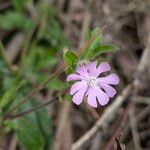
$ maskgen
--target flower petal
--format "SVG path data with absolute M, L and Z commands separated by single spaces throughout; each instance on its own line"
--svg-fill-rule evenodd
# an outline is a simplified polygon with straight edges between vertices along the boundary
M 96 96 L 93 88 L 89 88 L 88 93 L 87 101 L 89 105 L 95 108 L 97 107 L 97 105 Z
M 79 66 L 81 67 L 77 67 L 76 72 L 80 74 L 81 76 L 86 77 L 88 76 L 87 67 L 85 66 Z
M 111 71 L 109 70 L 111 69 L 108 63 L 107 62 L 104 62 L 100 63 L 100 64 L 97 69 L 96 72 L 96 74 L 94 75 L 98 76 L 102 73 L 107 71 Z
M 96 96 L 100 104 L 100 105 L 104 106 L 105 105 L 109 102 L 109 98 L 107 94 L 100 89 L 100 87 L 96 86 L 94 87 L 96 95 Z
M 80 82 L 76 82 L 71 86 L 70 95 L 73 95 L 74 94 L 82 88 L 85 87 L 87 87 L 87 82 L 85 81 L 78 81 Z
M 100 85 L 104 90 L 108 96 L 112 98 L 113 97 L 114 97 L 117 92 L 116 91 L 112 86 L 105 84 L 100 84 Z
M 78 105 L 82 102 L 83 98 L 84 95 L 87 90 L 87 87 L 84 87 L 77 92 L 75 94 L 73 97 L 72 101 L 76 104 Z
M 96 69 L 97 65 L 97 61 L 93 61 L 95 62 L 92 62 L 88 64 L 87 63 L 87 68 L 90 74 L 95 76 Z
M 115 74 L 111 74 L 105 77 L 102 77 L 98 78 L 98 82 L 101 83 L 108 84 L 115 85 L 119 84 L 119 77 Z
M 67 77 L 67 81 L 78 80 L 82 80 L 83 78 L 83 77 L 77 74 L 71 74 Z

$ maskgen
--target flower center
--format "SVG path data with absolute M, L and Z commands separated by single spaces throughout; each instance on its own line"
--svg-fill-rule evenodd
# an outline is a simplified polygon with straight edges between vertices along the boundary
M 97 83 L 96 79 L 91 79 L 88 81 L 88 85 L 91 87 L 95 86 Z

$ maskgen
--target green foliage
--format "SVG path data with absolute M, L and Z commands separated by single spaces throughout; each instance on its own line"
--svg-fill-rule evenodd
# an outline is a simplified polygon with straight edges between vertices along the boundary
M 48 84 L 47 87 L 54 90 L 63 90 L 65 87 L 66 86 L 64 82 L 63 82 L 57 77 L 53 78 Z
M 18 128 L 16 129 L 15 130 L 18 138 L 22 145 L 23 145 L 27 148 L 25 149 L 32 150 L 41 150 L 43 148 L 44 144 L 43 136 L 42 135 L 39 129 L 35 123 L 34 122 L 24 118 L 17 120 L 17 122 Z
M 19 29 L 26 30 L 30 29 L 33 25 L 33 22 L 23 14 L 18 12 L 13 11 L 9 11 L 4 14 L 1 14 L 0 17 L 0 28 L 4 29 L 5 30 L 10 30 L 8 31 L 15 29 Z
M 94 41 L 93 41 L 89 47 L 89 49 L 93 50 L 103 42 L 103 36 L 101 32 L 99 35 L 99 37 L 98 35 Z M 91 32 L 89 30 L 88 39 L 93 37 L 94 35 L 95 37 L 95 33 L 96 34 L 101 30 L 98 28 L 93 29 Z
M 119 47 L 112 45 L 104 45 L 103 42 L 103 37 L 102 33 L 98 33 L 100 32 L 100 29 L 99 28 L 95 28 L 95 29 L 88 33 L 88 37 L 87 38 L 88 40 L 92 40 L 92 42 L 89 46 L 84 49 L 84 53 L 79 56 L 79 59 L 76 55 L 76 54 L 71 51 L 66 51 L 68 52 L 64 53 L 63 57 L 64 61 L 67 65 L 66 73 L 67 72 L 69 74 L 73 73 L 75 68 L 77 64 L 80 60 L 87 60 L 94 59 L 100 55 L 100 54 L 108 52 L 113 52 L 119 49 L 117 48 Z M 92 39 L 94 36 L 94 40 Z
M 21 144 L 28 150 L 40 149 L 39 150 L 43 149 L 48 150 L 52 139 L 52 134 L 51 127 L 52 121 L 50 116 L 49 116 L 47 111 L 46 108 L 41 108 L 43 109 L 38 110 L 27 115 L 23 118 L 21 118 L 14 120 L 7 120 L 4 122 L 5 128 L 6 131 L 9 132 L 13 130 L 14 130 Z M 36 99 L 32 99 L 25 104 L 21 106 L 20 107 L 20 111 L 22 112 L 36 106 L 40 104 L 40 102 L 37 102 Z M 22 90 L 22 93 L 19 93 L 19 96 L 17 99 L 19 100 L 20 99 L 19 97 L 22 97 L 26 95 L 27 91 L 26 92 Z M 28 88 L 29 90 L 29 85 Z
M 25 5 L 28 0 L 12 0 L 13 4 L 13 5 L 15 8 L 17 10 L 21 12 L 23 11 Z
M 5 128 L 5 129 L 7 132 L 12 130 L 12 128 L 15 132 L 18 138 L 18 139 L 23 146 L 26 147 L 27 150 L 41 150 L 43 148 L 44 144 L 43 136 L 35 121 L 32 121 L 27 118 L 21 118 L 21 119 L 10 121 L 8 120 L 4 122 Z
M 93 56 L 93 52 L 96 47 L 100 45 L 103 41 L 103 36 L 101 32 L 92 42 L 89 47 L 87 47 L 81 57 L 81 59 L 91 59 Z M 99 33 L 100 29 L 98 28 L 93 29 L 91 32 L 90 30 L 87 36 L 87 40 L 88 40 L 95 36 L 95 33 L 96 35 L 98 31 Z
M 43 149 L 49 149 L 49 147 L 51 143 L 52 139 L 52 135 L 51 126 L 52 122 L 51 118 L 48 114 L 48 111 L 44 108 L 41 109 L 35 112 L 35 115 L 34 115 L 36 119 L 37 124 L 39 128 L 44 140 L 44 144 Z M 35 106 L 39 104 L 36 100 L 32 100 L 31 103 L 31 105 L 35 107 Z
M 67 94 L 66 93 L 65 99 L 69 101 L 73 100 L 72 99 L 72 96 Z
M 93 52 L 93 57 L 97 57 L 99 55 L 103 53 L 110 52 L 114 52 L 119 49 L 118 48 L 118 47 L 114 45 L 99 45 L 101 46 L 96 47 Z
M 49 149 L 49 145 L 52 139 L 52 134 L 51 127 L 52 121 L 50 116 L 49 116 L 46 108 L 41 108 L 43 109 L 40 109 L 26 116 L 26 119 L 32 123 L 33 121 L 33 123 L 36 127 L 37 129 L 38 127 L 38 134 L 40 134 L 41 138 L 41 140 L 44 140 L 41 145 L 38 146 L 38 149 Z M 21 106 L 20 109 L 22 111 L 24 111 L 32 107 L 34 107 L 40 104 L 41 102 L 36 101 L 36 99 L 31 99 L 31 100 L 26 103 L 26 104 Z M 27 149 L 27 145 L 23 145 L 26 147 Z
M 5 92 L 5 93 L 0 100 L 0 109 L 1 109 L 11 102 L 16 96 L 17 94 L 17 92 L 20 87 L 20 84 L 19 86 L 15 85 L 16 86 L 11 87 L 11 89 Z
M 75 67 L 78 60 L 78 56 L 74 53 L 73 52 L 68 50 L 68 51 L 64 53 L 63 57 L 64 61 L 67 65 L 67 70 L 65 71 L 69 74 L 74 72 Z
M 50 68 L 56 64 L 57 62 L 56 56 L 54 55 L 54 51 L 44 47 L 39 46 L 37 47 L 34 46 L 29 53 L 26 59 L 25 59 L 23 64 L 24 64 L 22 71 L 22 74 L 26 76 L 26 78 L 31 79 L 29 80 L 34 80 L 36 82 L 40 84 L 48 78 L 50 74 L 48 70 L 48 72 L 46 75 L 46 73 L 41 70 L 43 70 L 47 68 Z M 55 77 L 48 83 L 46 87 L 50 89 L 57 90 L 61 90 L 65 87 L 65 83 L 62 82 L 59 78 Z
M 68 51 L 64 53 L 63 58 L 67 65 L 71 67 L 75 66 L 76 63 L 78 59 L 78 56 L 76 54 L 71 51 Z
M 57 59 L 56 58 L 53 50 L 46 47 L 35 45 L 37 46 L 32 46 L 31 49 L 28 54 L 26 58 L 23 63 L 24 65 L 23 71 L 24 70 L 26 72 L 30 72 L 34 73 L 34 72 L 36 73 L 42 69 L 50 67 L 56 64 L 57 63 Z
M 73 73 L 75 68 L 74 68 L 67 66 L 66 70 L 65 70 L 67 74 L 69 74 Z
M 25 54 L 24 59 L 17 59 L 17 71 L 11 71 L 8 67 L 6 61 L 0 53 L 0 78 L 3 82 L 0 82 L 0 122 L 5 128 L 7 132 L 13 131 L 17 136 L 19 141 L 24 148 L 28 150 L 42 150 L 40 149 L 48 150 L 50 146 L 53 136 L 51 127 L 53 123 L 46 109 L 47 108 L 43 108 L 24 117 L 24 118 L 13 120 L 8 120 L 4 122 L 2 115 L 7 112 L 15 105 L 23 99 L 30 93 L 33 88 L 32 86 L 35 84 L 37 85 L 41 84 L 48 79 L 56 65 L 58 61 L 57 54 L 58 50 L 62 50 L 65 45 L 68 45 L 68 41 L 66 39 L 56 18 L 57 14 L 52 12 L 52 9 L 47 6 L 43 13 L 47 12 L 46 19 L 43 16 L 39 16 L 39 20 L 42 22 L 44 18 L 44 27 L 40 24 L 36 31 L 36 35 L 33 35 L 33 39 L 29 40 L 30 43 L 24 43 L 30 45 L 28 46 L 25 45 L 28 48 Z M 27 0 L 13 0 L 13 9 L 0 14 L 0 29 L 8 31 L 17 30 L 26 31 L 27 35 L 30 34 L 30 28 L 35 27 L 36 22 L 33 21 L 30 17 L 25 15 L 24 11 Z M 67 85 L 61 80 L 57 76 L 49 82 L 45 88 L 58 91 L 64 90 Z M 41 104 L 37 99 L 29 99 L 29 101 L 19 107 L 14 113 L 19 113 Z M 25 47 L 22 44 L 22 50 Z M 38 13 L 41 14 L 41 12 Z
M 41 5 L 42 9 L 41 7 L 42 14 L 41 12 L 42 16 L 43 20 L 42 19 L 43 23 L 39 31 L 38 38 L 39 41 L 44 42 L 48 44 L 52 47 L 53 47 L 54 50 L 58 50 L 64 48 L 61 46 L 65 46 L 67 45 L 68 47 L 69 43 L 63 33 L 58 22 L 57 23 L 56 15 L 57 17 L 55 10 L 51 8 L 52 9 L 47 8 L 47 6 L 43 6 L 43 8 Z
M 104 45 L 103 42 L 103 36 L 101 32 L 92 42 L 90 46 L 86 49 L 85 48 L 84 54 L 80 57 L 83 59 L 93 59 L 103 53 L 110 52 L 118 50 L 118 47 L 113 45 Z M 93 29 L 90 33 L 89 31 L 88 38 L 86 39 L 90 39 L 96 35 L 100 30 L 99 28 L 97 28 Z

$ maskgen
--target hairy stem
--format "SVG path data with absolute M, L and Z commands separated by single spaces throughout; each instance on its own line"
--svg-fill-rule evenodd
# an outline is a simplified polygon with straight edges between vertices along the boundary
M 53 99 L 46 102 L 37 106 L 27 110 L 23 112 L 19 113 L 15 115 L 7 115 L 3 118 L 5 119 L 9 119 L 10 120 L 18 118 L 28 114 L 37 110 L 44 107 L 54 103 L 54 102 L 58 101 L 58 97 L 57 97 L 53 98 Z
M 15 110 L 21 105 L 28 101 L 31 97 L 43 89 L 48 83 L 51 79 L 63 72 L 63 69 L 66 67 L 64 65 L 62 66 L 57 70 L 44 82 L 42 82 L 44 83 L 38 86 L 34 89 L 30 92 L 32 93 L 28 93 L 30 94 L 26 96 L 28 97 L 26 97 L 12 108 L 9 112 L 9 113 L 14 111 Z

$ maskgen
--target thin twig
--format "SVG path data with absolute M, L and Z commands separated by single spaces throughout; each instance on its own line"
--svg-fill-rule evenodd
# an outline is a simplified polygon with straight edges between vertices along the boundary
M 64 101 L 64 103 L 62 105 L 58 115 L 59 116 L 57 126 L 53 147 L 52 149 L 57 150 L 65 149 L 69 150 L 72 144 L 71 124 L 70 116 L 71 108 L 71 103 L 67 101 Z M 65 138 L 62 138 L 63 137 Z
M 147 108 L 140 112 L 137 116 L 137 122 L 138 122 L 142 121 L 145 117 L 146 116 L 150 113 L 150 106 L 147 107 Z M 129 133 L 130 131 L 130 124 L 128 123 L 125 128 L 124 133 L 124 137 L 123 135 L 122 141 L 124 141 Z
M 55 72 L 44 82 L 42 82 L 44 83 L 38 86 L 25 98 L 12 108 L 9 112 L 9 113 L 14 111 L 15 110 L 21 105 L 28 101 L 31 97 L 40 91 L 47 85 L 49 81 L 57 75 L 59 75 L 62 71 L 63 73 L 63 69 L 61 69 L 65 67 L 63 65 L 59 70 L 55 70 L 57 71 Z
M 150 105 L 150 97 L 138 96 L 134 96 L 133 98 L 132 96 L 132 101 L 136 104 L 145 104 Z
M 53 99 L 48 101 L 33 108 L 27 110 L 18 114 L 14 115 L 9 115 L 4 118 L 5 119 L 9 119 L 10 120 L 18 118 L 28 114 L 37 110 L 44 107 L 54 103 L 54 102 L 58 101 L 58 97 L 57 97 L 53 98 Z
M 129 116 L 131 128 L 132 133 L 133 137 L 134 147 L 135 145 L 135 150 L 142 150 L 140 140 L 139 133 L 138 135 L 137 123 L 134 112 L 134 106 L 130 109 L 129 114 Z

